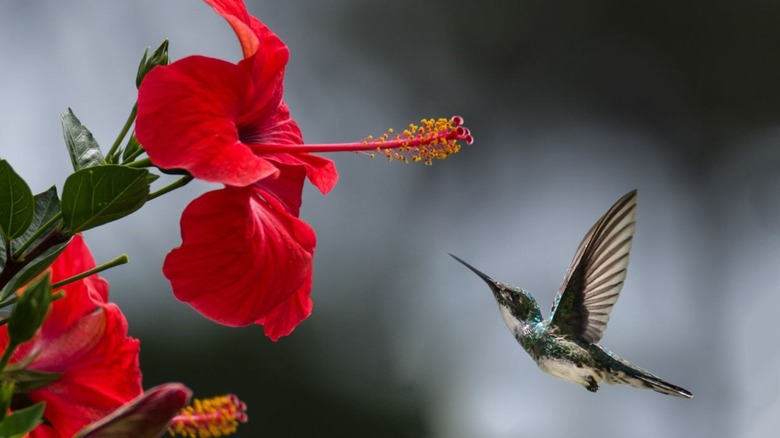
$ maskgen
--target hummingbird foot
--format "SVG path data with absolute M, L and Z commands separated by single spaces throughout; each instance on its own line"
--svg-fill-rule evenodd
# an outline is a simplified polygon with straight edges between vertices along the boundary
M 595 379 L 591 376 L 587 376 L 586 380 L 588 384 L 589 385 L 585 388 L 591 392 L 595 393 L 599 390 L 599 386 Z

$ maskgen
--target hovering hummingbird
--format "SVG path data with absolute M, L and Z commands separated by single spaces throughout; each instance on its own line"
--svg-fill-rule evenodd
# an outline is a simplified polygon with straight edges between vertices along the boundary
M 514 286 L 496 281 L 454 255 L 450 255 L 471 270 L 488 284 L 498 304 L 500 313 L 512 334 L 544 372 L 567 381 L 579 384 L 596 393 L 601 382 L 609 384 L 625 384 L 679 397 L 692 398 L 691 392 L 669 383 L 608 351 L 598 344 L 605 331 L 611 310 L 617 299 L 627 273 L 629 254 L 636 225 L 637 190 L 623 196 L 592 226 L 579 246 L 565 276 L 563 283 L 553 304 L 550 319 L 543 320 L 539 307 L 530 293 Z

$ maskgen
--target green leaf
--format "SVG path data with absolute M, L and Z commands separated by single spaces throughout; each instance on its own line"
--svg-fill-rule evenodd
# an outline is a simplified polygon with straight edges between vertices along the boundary
M 38 232 L 39 228 L 44 225 L 61 211 L 60 201 L 58 197 L 56 187 L 52 186 L 51 188 L 44 192 L 35 195 L 34 200 L 35 203 L 33 219 L 29 227 L 23 235 L 14 240 L 14 248 L 17 248 L 26 242 L 34 233 Z M 43 230 L 35 240 L 39 242 L 46 237 L 48 233 L 56 227 L 56 223 L 48 225 L 47 230 Z M 33 242 L 32 247 L 37 243 Z
M 4 419 L 0 424 L 0 437 L 15 438 L 21 437 L 29 432 L 42 422 L 43 414 L 45 407 L 45 402 L 40 402 L 32 406 L 15 411 Z
M 4 236 L 6 240 L 10 240 L 23 234 L 27 229 L 33 219 L 34 203 L 32 193 L 25 181 L 18 175 L 14 171 L 10 165 L 4 160 L 0 160 L 0 233 Z
M 159 178 L 159 175 L 154 174 L 150 172 L 148 172 L 147 179 L 147 183 L 150 185 Z
M 46 270 L 66 247 L 70 241 L 70 238 L 67 239 L 48 248 L 32 260 L 11 279 L 0 291 L 0 300 L 3 300 Z
M 0 291 L 0 300 L 3 300 L 47 269 L 68 244 L 71 236 L 53 231 L 61 224 L 61 220 L 49 222 L 61 212 L 60 202 L 55 186 L 34 196 L 35 209 L 31 225 L 23 235 L 13 240 L 12 244 L 15 252 L 37 232 L 37 237 L 28 247 L 22 260 L 22 254 L 17 254 L 8 268 L 17 270 Z M 5 243 L 0 239 L 0 268 L 5 269 L 7 265 Z M 46 229 L 38 232 L 44 225 Z
M 51 302 L 51 286 L 48 272 L 44 276 L 30 284 L 19 298 L 9 318 L 8 327 L 9 345 L 18 345 L 31 339 L 42 324 L 48 312 Z
M 149 171 L 142 169 L 137 169 L 116 165 L 106 165 L 80 170 L 68 177 L 64 185 L 62 199 L 62 208 L 65 225 L 71 233 L 82 231 L 119 219 L 139 209 L 145 202 L 149 193 L 150 184 L 148 180 Z
M 71 159 L 74 170 L 97 166 L 103 163 L 104 158 L 101 152 L 98 144 L 91 133 L 79 120 L 69 107 L 67 112 L 62 115 L 61 120 L 65 142 Z

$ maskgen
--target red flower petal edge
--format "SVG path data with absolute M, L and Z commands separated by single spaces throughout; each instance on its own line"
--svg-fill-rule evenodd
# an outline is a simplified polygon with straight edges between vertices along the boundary
M 311 303 L 308 297 L 311 290 L 312 258 L 317 239 L 312 229 L 300 219 L 289 213 L 282 202 L 258 185 L 244 188 L 226 188 L 206 193 L 192 202 L 184 211 L 181 222 L 183 244 L 167 256 L 163 269 L 165 276 L 170 280 L 177 298 L 188 303 L 205 316 L 225 325 L 239 326 L 257 323 L 266 325 L 266 334 L 274 339 L 287 334 L 311 313 Z

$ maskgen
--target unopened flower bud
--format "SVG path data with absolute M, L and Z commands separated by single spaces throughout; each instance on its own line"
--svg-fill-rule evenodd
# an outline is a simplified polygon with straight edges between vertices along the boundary
M 152 70 L 155 66 L 162 65 L 167 65 L 169 62 L 169 57 L 168 53 L 169 41 L 166 39 L 151 55 L 147 57 L 148 53 L 148 47 L 145 52 L 139 65 L 136 80 L 136 86 L 139 87 L 147 73 Z
M 152 388 L 140 396 L 122 406 L 103 419 L 84 428 L 75 436 L 76 438 L 143 437 L 151 437 L 163 435 L 171 420 L 187 404 L 191 396 L 191 390 L 179 383 L 169 383 Z

